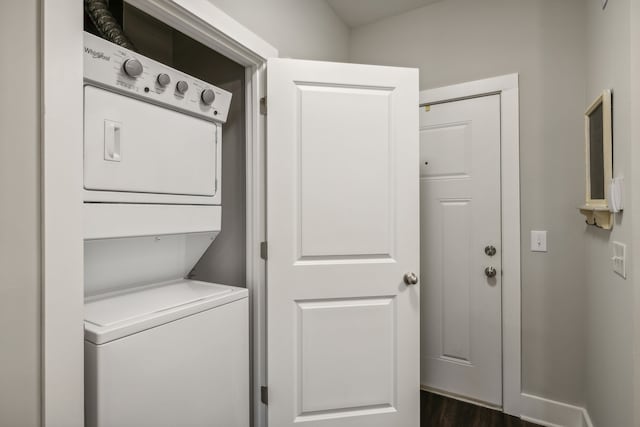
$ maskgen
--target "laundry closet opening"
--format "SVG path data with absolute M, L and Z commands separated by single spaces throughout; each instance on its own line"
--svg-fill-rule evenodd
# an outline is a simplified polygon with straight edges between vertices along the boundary
M 125 3 L 122 8 L 122 16 L 123 30 L 141 54 L 233 93 L 227 120 L 222 129 L 223 136 L 222 151 L 222 228 L 220 233 L 190 273 L 189 277 L 198 280 L 236 286 L 246 287 L 246 164 L 245 151 L 246 147 L 245 130 L 245 68 L 233 61 L 134 7 Z
M 222 425 L 249 426 L 251 409 L 250 306 L 247 261 L 247 174 L 245 88 L 246 68 L 123 1 L 85 1 L 84 44 L 84 154 L 83 173 L 84 216 L 85 424 L 89 427 L 120 425 Z

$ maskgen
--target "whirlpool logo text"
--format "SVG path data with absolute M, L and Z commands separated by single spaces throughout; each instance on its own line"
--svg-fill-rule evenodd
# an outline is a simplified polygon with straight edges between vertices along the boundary
M 88 47 L 84 47 L 85 53 L 86 53 L 90 55 L 95 59 L 102 59 L 106 61 L 110 61 L 110 56 L 106 56 L 104 52 L 98 51 L 96 51 Z

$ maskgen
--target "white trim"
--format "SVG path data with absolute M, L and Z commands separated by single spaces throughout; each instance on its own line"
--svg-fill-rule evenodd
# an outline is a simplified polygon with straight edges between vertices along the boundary
M 584 408 L 543 398 L 525 393 L 522 393 L 520 399 L 521 414 L 520 418 L 526 421 L 549 427 L 593 427 L 588 414 Z
M 258 66 L 268 58 L 278 56 L 277 49 L 237 22 L 207 0 L 124 0 L 128 3 L 156 18 L 244 66 Z
M 581 427 L 594 427 L 594 426 L 590 418 L 588 411 L 584 408 L 582 408 L 582 422 Z
M 259 66 L 246 69 L 246 155 L 247 159 L 246 200 L 247 207 L 252 206 L 252 214 L 247 208 L 247 224 L 246 228 L 247 248 L 246 260 L 247 264 L 247 285 L 251 293 L 251 302 L 250 319 L 253 339 L 251 343 L 252 365 L 251 386 L 253 397 L 252 418 L 254 427 L 267 426 L 267 407 L 261 403 L 260 385 L 267 385 L 266 344 L 266 278 L 265 261 L 261 259 L 259 246 L 262 241 L 266 241 L 266 188 L 265 184 L 266 170 L 266 118 L 260 114 L 260 98 L 266 95 L 266 62 Z
M 421 105 L 432 103 L 448 102 L 454 100 L 480 96 L 496 93 L 500 93 L 507 90 L 518 90 L 518 73 L 458 84 L 421 91 L 419 101 Z
M 42 255 L 42 421 L 45 426 L 80 427 L 84 425 L 83 354 L 83 313 L 82 166 L 83 159 L 82 136 L 83 110 L 82 79 L 83 61 L 82 8 L 77 1 L 50 2 L 42 0 L 42 83 L 43 87 L 42 136 L 42 230 L 43 236 Z
M 83 403 L 83 313 L 82 184 L 82 38 L 82 8 L 72 1 L 54 3 L 42 1 L 43 7 L 43 184 L 43 373 L 43 426 L 84 426 Z M 264 262 L 259 257 L 258 245 L 265 237 L 264 192 L 265 121 L 259 112 L 259 99 L 265 95 L 265 64 L 267 58 L 279 56 L 277 50 L 214 6 L 208 0 L 125 0 L 131 4 L 242 65 L 246 68 L 247 210 L 247 286 L 254 302 L 252 324 L 255 331 L 253 346 L 253 377 L 260 381 L 266 380 L 264 352 L 266 340 L 264 334 L 264 297 L 265 275 Z M 259 427 L 266 425 L 265 407 L 259 401 L 259 384 L 253 386 L 255 425 Z
M 518 73 L 503 76 L 422 91 L 419 99 L 421 105 L 444 102 L 496 93 L 501 95 L 501 194 L 503 288 L 502 295 L 503 355 L 503 411 L 509 414 L 519 415 L 521 387 L 521 307 L 520 236 L 519 133 L 519 102 Z

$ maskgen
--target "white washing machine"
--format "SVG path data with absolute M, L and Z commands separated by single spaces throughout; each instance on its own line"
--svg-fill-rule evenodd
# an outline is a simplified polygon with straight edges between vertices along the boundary
M 87 299 L 85 306 L 85 363 L 86 427 L 215 427 L 249 426 L 248 387 L 249 378 L 248 335 L 237 333 L 248 329 L 248 294 L 246 289 L 189 280 L 177 280 L 172 282 L 135 288 Z

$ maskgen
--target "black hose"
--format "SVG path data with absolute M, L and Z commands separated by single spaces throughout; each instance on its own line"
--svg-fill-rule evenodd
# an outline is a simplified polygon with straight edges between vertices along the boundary
M 90 19 L 98 31 L 101 37 L 125 48 L 132 50 L 137 50 L 133 44 L 125 34 L 122 28 L 109 9 L 108 4 L 108 0 L 85 0 L 84 2 L 86 11 Z

